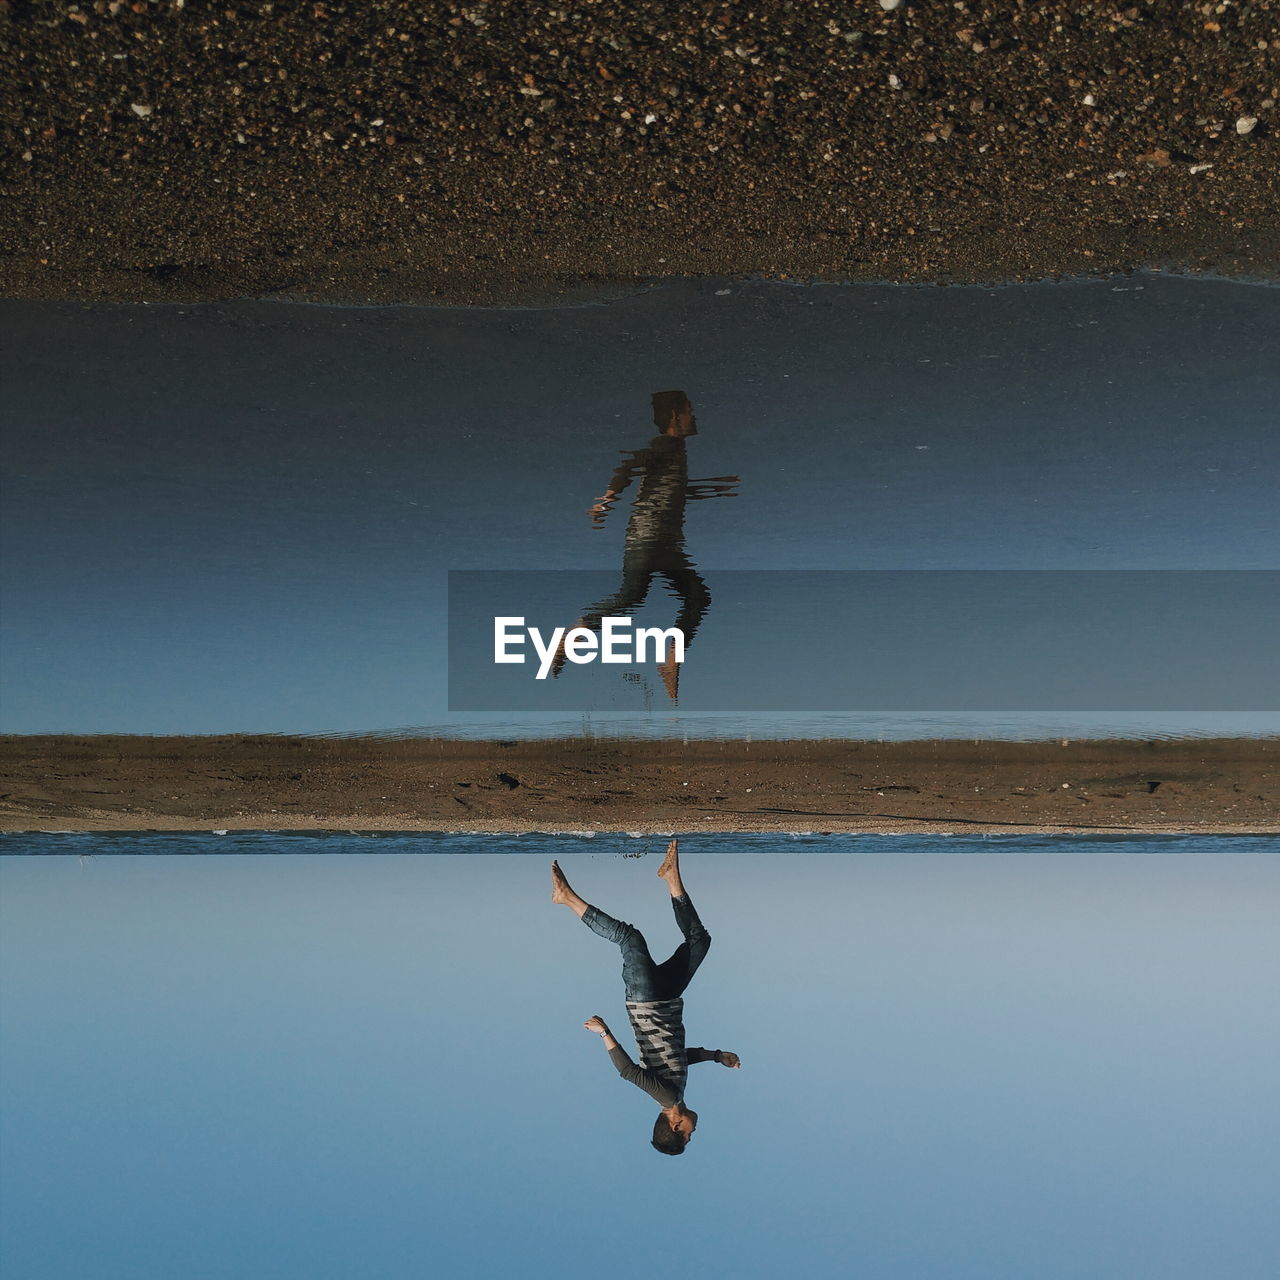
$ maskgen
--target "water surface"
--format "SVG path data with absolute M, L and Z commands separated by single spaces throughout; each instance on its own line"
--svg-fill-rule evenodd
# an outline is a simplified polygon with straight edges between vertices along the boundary
M 689 480 L 703 482 L 702 498 L 681 507 L 681 550 L 716 598 L 717 572 L 735 570 L 1236 570 L 1280 567 L 1274 353 L 1280 333 L 1276 290 L 1236 283 L 1149 277 L 985 289 L 924 289 L 677 282 L 596 307 L 492 310 L 310 308 L 277 304 L 141 308 L 4 302 L 6 451 L 4 729 L 17 732 L 354 732 L 427 727 L 439 733 L 612 731 L 617 709 L 590 702 L 546 722 L 447 713 L 444 615 L 447 570 L 594 569 L 619 577 L 637 485 L 598 512 L 618 467 L 654 442 L 653 391 L 683 388 L 697 411 L 697 434 L 685 440 Z M 827 732 L 881 736 L 1077 733 L 1062 716 L 934 715 L 900 707 L 870 717 L 847 711 Z M 1086 706 L 1086 733 L 1275 732 L 1275 715 L 1120 714 Z M 690 732 L 658 684 L 647 709 L 639 691 L 626 732 Z M 787 736 L 822 731 L 813 707 L 772 710 L 750 732 Z M 947 645 L 946 615 L 937 616 L 934 648 Z M 713 718 L 694 733 L 725 732 Z

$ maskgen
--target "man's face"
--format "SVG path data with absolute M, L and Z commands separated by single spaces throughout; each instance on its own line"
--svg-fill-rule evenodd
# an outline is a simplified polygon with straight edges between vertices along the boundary
M 697 1112 L 683 1110 L 668 1116 L 668 1121 L 673 1131 L 684 1136 L 687 1141 L 694 1131 L 697 1123 Z
M 664 433 L 680 439 L 696 433 L 696 422 L 690 402 L 686 401 L 677 409 L 673 410 L 668 424 Z

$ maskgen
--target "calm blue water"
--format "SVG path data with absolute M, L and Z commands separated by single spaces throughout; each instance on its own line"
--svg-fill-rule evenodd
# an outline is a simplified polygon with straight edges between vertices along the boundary
M 303 832 L 229 831 L 224 834 L 173 832 L 122 832 L 116 833 L 0 832 L 0 856 L 199 855 L 516 855 L 547 859 L 563 856 L 566 849 L 588 851 L 595 857 L 643 858 L 664 848 L 668 835 L 582 831 L 512 834 L 429 832 Z M 843 854 L 1090 853 L 1101 854 L 1246 853 L 1280 853 L 1280 835 L 1111 834 L 953 835 L 932 834 L 702 833 L 681 836 L 682 843 L 698 854 Z
M 988 703 L 970 715 L 940 714 L 955 703 L 822 718 L 812 699 L 757 717 L 693 718 L 670 704 L 660 681 L 617 682 L 608 697 L 564 675 L 580 706 L 546 717 L 450 712 L 447 698 L 446 577 L 449 570 L 597 570 L 617 584 L 626 558 L 652 566 L 677 543 L 712 595 L 680 684 L 691 709 L 726 629 L 742 632 L 725 572 L 747 570 L 1254 570 L 1280 567 L 1280 509 L 1277 505 L 1280 293 L 1248 284 L 1154 277 L 947 290 L 675 282 L 598 306 L 514 310 L 346 309 L 247 303 L 204 307 L 106 307 L 0 302 L 6 495 L 2 520 L 5 670 L 0 728 L 12 732 L 348 732 L 426 729 L 459 735 L 592 732 L 866 736 L 1062 736 L 1275 733 L 1278 720 L 1262 700 L 1193 701 L 1175 715 L 1124 713 L 1086 682 L 1067 703 L 1090 714 L 1014 715 Z M 707 480 L 687 502 L 638 501 L 641 477 L 593 517 L 620 464 L 654 439 L 651 392 L 682 387 L 696 410 L 698 433 L 685 441 L 689 481 Z M 781 671 L 832 664 L 794 631 L 745 668 L 766 689 Z M 920 620 L 915 639 L 937 654 L 952 641 L 952 616 L 943 609 Z M 1052 628 L 1025 621 L 1033 651 L 1061 671 Z M 1120 645 L 1111 668 L 1144 674 L 1142 638 Z M 853 631 L 847 666 L 876 655 Z M 670 624 L 671 602 L 656 585 L 649 601 Z

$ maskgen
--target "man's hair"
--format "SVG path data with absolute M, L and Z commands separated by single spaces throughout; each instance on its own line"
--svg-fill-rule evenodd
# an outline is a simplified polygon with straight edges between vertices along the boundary
M 688 1137 L 672 1129 L 665 1113 L 660 1112 L 654 1125 L 652 1140 L 653 1147 L 664 1154 L 673 1155 L 683 1154 L 688 1141 Z

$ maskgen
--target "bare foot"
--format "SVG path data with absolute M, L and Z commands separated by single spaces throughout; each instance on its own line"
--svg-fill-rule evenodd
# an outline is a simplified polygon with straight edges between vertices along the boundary
M 566 643 L 569 632 L 584 625 L 584 620 L 580 618 L 570 627 L 566 628 L 553 655 L 550 670 L 552 677 L 557 679 L 568 660 Z
M 550 672 L 553 678 L 557 678 L 563 669 L 567 660 L 567 655 L 563 636 L 553 655 L 550 668 Z
M 557 861 L 553 860 L 551 865 L 552 887 L 551 899 L 554 904 L 568 905 L 572 891 Z
M 678 687 L 680 668 L 673 658 L 664 661 L 658 665 L 663 684 L 669 698 L 672 703 L 678 702 Z
M 682 882 L 678 854 L 678 840 L 672 839 L 669 843 L 666 855 L 656 874 L 665 881 L 672 897 L 677 898 L 684 897 L 686 892 Z
M 572 889 L 559 866 L 557 861 L 553 860 L 551 867 L 552 881 L 552 890 L 551 899 L 553 903 L 569 906 L 580 919 L 588 908 L 587 903 Z
M 679 875 L 678 851 L 678 840 L 673 838 L 669 842 L 664 860 L 657 871 L 657 877 L 667 880 L 672 874 Z

